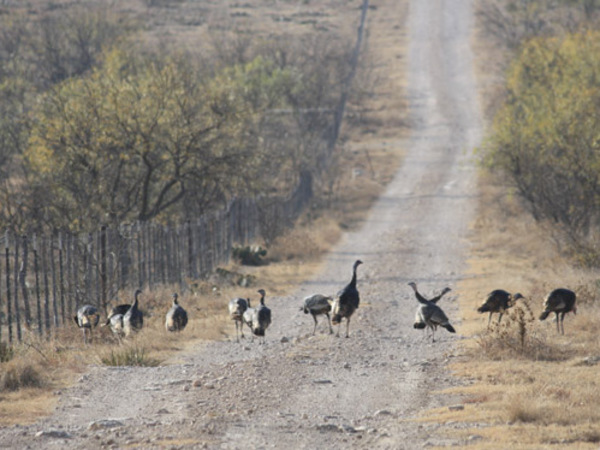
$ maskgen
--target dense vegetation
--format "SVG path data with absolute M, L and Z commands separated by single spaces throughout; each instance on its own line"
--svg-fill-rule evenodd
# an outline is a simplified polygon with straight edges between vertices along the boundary
M 547 2 L 518 2 L 530 4 L 528 11 L 544 6 L 539 21 L 538 33 L 525 33 L 515 50 L 507 74 L 503 101 L 494 118 L 492 135 L 487 145 L 484 161 L 493 170 L 501 170 L 525 201 L 536 220 L 550 225 L 557 239 L 582 263 L 594 265 L 600 264 L 600 217 L 597 212 L 600 198 L 600 32 L 596 31 L 593 20 L 599 6 L 598 2 L 552 2 L 555 7 L 574 4 L 583 11 L 580 22 L 570 23 L 575 32 L 564 27 L 564 10 L 560 16 L 562 22 L 545 20 L 552 10 Z
M 255 45 L 214 40 L 212 52 L 195 53 L 142 45 L 135 39 L 140 27 L 100 6 L 54 11 L 50 8 L 35 16 L 8 8 L 0 16 L 0 230 L 8 226 L 21 233 L 43 228 L 88 231 L 102 224 L 112 225 L 139 220 L 178 220 L 196 216 L 236 195 L 256 195 L 274 190 L 285 193 L 295 186 L 302 171 L 322 172 L 331 151 L 327 137 L 333 125 L 333 111 L 340 96 L 341 81 L 347 78 L 351 37 L 320 42 L 312 38 L 289 40 L 281 37 Z

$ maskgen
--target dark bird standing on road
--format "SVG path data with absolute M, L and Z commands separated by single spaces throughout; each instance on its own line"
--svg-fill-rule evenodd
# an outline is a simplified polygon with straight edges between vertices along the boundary
M 236 327 L 236 341 L 239 342 L 239 334 L 241 331 L 241 337 L 244 338 L 243 329 L 243 316 L 246 311 L 249 307 L 249 299 L 239 298 L 235 298 L 229 301 L 228 308 L 229 314 L 231 319 L 234 320 Z
M 346 338 L 349 338 L 349 325 L 351 316 L 359 306 L 360 300 L 359 293 L 356 287 L 357 277 L 357 267 L 363 262 L 359 260 L 356 260 L 353 266 L 353 273 L 351 281 L 343 289 L 339 291 L 334 301 L 332 311 L 333 316 L 332 321 L 333 325 L 338 325 L 338 330 L 337 334 L 338 338 L 342 319 L 346 318 L 347 323 Z
M 440 294 L 430 299 L 425 298 L 418 290 L 415 282 L 408 283 L 413 289 L 417 300 L 422 301 L 429 301 L 435 304 L 447 293 L 451 291 L 451 288 L 445 287 Z M 419 305 L 415 314 L 415 321 L 414 325 L 413 325 L 415 329 L 426 329 L 427 325 L 421 316 L 421 309 Z
M 435 342 L 434 335 L 438 325 L 446 328 L 449 332 L 454 333 L 456 332 L 454 328 L 450 323 L 446 315 L 442 309 L 433 302 L 426 299 L 421 296 L 417 296 L 417 299 L 421 305 L 417 311 L 418 319 L 418 323 L 424 322 L 426 326 L 430 327 L 432 331 L 432 342 Z M 409 285 L 416 291 L 416 283 L 410 281 Z

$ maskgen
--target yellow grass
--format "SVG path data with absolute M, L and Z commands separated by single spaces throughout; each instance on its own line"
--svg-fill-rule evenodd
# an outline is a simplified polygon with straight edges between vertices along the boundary
M 243 267 L 232 264 L 224 269 L 254 276 L 254 284 L 245 288 L 232 285 L 230 280 L 214 276 L 210 280 L 201 282 L 190 280 L 191 291 L 180 294 L 180 304 L 189 312 L 190 322 L 181 334 L 167 334 L 164 328 L 164 317 L 171 305 L 171 294 L 179 288 L 170 286 L 146 290 L 140 298 L 140 306 L 145 315 L 144 329 L 138 334 L 120 345 L 106 327 L 95 330 L 93 343 L 85 347 L 80 330 L 70 323 L 48 342 L 26 335 L 27 345 L 19 346 L 15 360 L 28 361 L 42 368 L 43 388 L 0 393 L 0 426 L 18 423 L 29 423 L 50 412 L 58 398 L 52 392 L 68 387 L 89 364 L 97 364 L 112 351 L 133 348 L 144 350 L 144 356 L 158 360 L 163 364 L 176 363 L 185 351 L 195 351 L 208 340 L 233 339 L 235 329 L 226 312 L 226 305 L 229 299 L 237 296 L 257 298 L 256 290 L 262 286 L 270 296 L 285 295 L 319 271 L 322 257 L 337 241 L 345 229 L 356 227 L 366 216 L 371 205 L 392 178 L 402 158 L 403 150 L 399 145 L 405 132 L 404 61 L 406 33 L 401 31 L 402 19 L 406 17 L 408 1 L 385 1 L 370 11 L 370 21 L 379 23 L 369 33 L 369 57 L 376 67 L 366 74 L 359 69 L 357 81 L 361 88 L 370 90 L 368 99 L 359 109 L 349 101 L 348 120 L 342 128 L 343 138 L 336 152 L 339 168 L 333 171 L 335 192 L 330 193 L 327 179 L 315 187 L 318 194 L 314 205 L 300 220 L 296 229 L 278 239 L 269 250 L 268 258 L 270 264 L 258 267 Z M 318 24 L 308 23 L 293 15 L 298 9 L 295 4 L 261 2 L 244 7 L 249 14 L 232 25 L 229 11 L 221 12 L 219 2 L 211 12 L 211 29 L 195 28 L 170 34 L 172 39 L 182 44 L 191 43 L 197 49 L 200 33 L 207 30 L 218 39 L 222 30 L 254 30 L 253 36 L 283 33 L 297 34 L 330 29 L 340 31 L 346 26 L 353 39 L 359 11 L 353 7 L 318 16 Z M 153 16 L 162 14 L 162 8 L 150 8 L 144 12 L 150 18 L 143 39 L 150 44 L 161 38 L 152 27 Z M 293 17 L 293 22 L 251 22 L 271 15 L 268 8 L 288 8 L 277 16 Z M 133 292 L 122 292 L 114 304 L 131 303 Z M 175 8 L 170 13 L 185 15 L 186 3 L 181 3 L 182 10 Z M 1 363 L 0 371 L 4 371 L 7 363 Z
M 520 208 L 514 198 L 497 196 L 501 190 L 494 186 L 493 179 L 483 176 L 481 182 L 482 197 L 478 220 L 472 230 L 473 246 L 468 277 L 458 285 L 461 318 L 460 333 L 471 337 L 462 343 L 456 363 L 451 365 L 451 370 L 470 384 L 442 392 L 461 396 L 466 409 L 453 412 L 446 408 L 430 411 L 421 419 L 443 423 L 463 422 L 472 425 L 458 430 L 447 431 L 449 435 L 466 439 L 470 436 L 482 436 L 470 443 L 469 448 L 540 448 L 559 444 L 561 448 L 598 448 L 600 441 L 600 362 L 590 366 L 588 357 L 600 357 L 600 336 L 597 332 L 597 325 L 600 321 L 600 309 L 594 300 L 597 294 L 597 277 L 593 272 L 574 268 L 556 252 L 546 234 L 536 226 Z M 487 314 L 477 314 L 476 309 L 489 291 L 499 288 L 522 293 L 534 319 L 525 321 L 525 350 L 519 346 L 517 306 L 498 324 L 487 328 Z M 550 290 L 560 286 L 574 289 L 578 295 L 578 315 L 568 314 L 565 320 L 565 336 L 557 334 L 555 324 L 550 317 L 544 323 L 538 320 L 544 297 Z

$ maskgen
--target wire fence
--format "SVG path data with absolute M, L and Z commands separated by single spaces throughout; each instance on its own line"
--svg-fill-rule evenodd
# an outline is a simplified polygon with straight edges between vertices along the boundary
M 0 248 L 4 249 L 0 264 L 0 341 L 22 341 L 25 330 L 43 335 L 49 335 L 57 328 L 71 321 L 78 308 L 85 304 L 95 305 L 103 312 L 121 289 L 150 288 L 164 284 L 178 284 L 183 292 L 191 281 L 207 277 L 219 266 L 227 264 L 230 260 L 234 246 L 251 244 L 260 240 L 271 241 L 294 223 L 312 197 L 312 176 L 303 172 L 296 190 L 288 197 L 274 197 L 254 199 L 234 199 L 225 207 L 177 225 L 163 225 L 149 222 L 124 225 L 117 228 L 104 227 L 93 233 L 78 235 L 62 232 L 46 235 L 17 236 L 7 230 L 0 240 Z
M 303 172 L 296 190 L 288 197 L 263 197 L 256 199 L 234 199 L 224 208 L 176 225 L 163 225 L 148 222 L 123 225 L 116 228 L 103 227 L 94 233 L 79 235 L 62 232 L 44 235 L 19 236 L 7 230 L 0 239 L 0 280 L 0 342 L 23 341 L 24 331 L 47 335 L 71 320 L 80 306 L 91 303 L 103 312 L 121 289 L 150 288 L 163 284 L 179 284 L 184 291 L 188 282 L 206 277 L 215 271 L 218 266 L 228 264 L 235 245 L 246 245 L 261 240 L 270 243 L 287 228 L 291 227 L 313 196 L 311 173 Z M 341 97 L 335 111 L 335 119 L 326 157 L 330 158 L 337 140 L 346 105 L 347 97 L 357 65 L 369 1 L 363 0 L 362 11 L 355 50 L 351 61 L 352 69 L 343 87 Z

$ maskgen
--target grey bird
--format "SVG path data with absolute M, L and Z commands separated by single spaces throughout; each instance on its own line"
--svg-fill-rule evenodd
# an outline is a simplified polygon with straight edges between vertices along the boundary
M 138 297 L 143 292 L 139 289 L 135 291 L 134 297 L 134 301 L 128 311 L 124 314 L 123 321 L 123 328 L 125 336 L 130 336 L 134 332 L 140 331 L 143 326 L 143 315 L 139 308 L 139 302 Z
M 419 322 L 425 323 L 432 331 L 432 342 L 436 342 L 434 335 L 438 325 L 446 328 L 450 333 L 455 333 L 456 331 L 450 323 L 448 318 L 442 309 L 435 303 L 425 299 L 416 297 L 420 304 L 420 306 L 417 312 Z M 417 286 L 413 281 L 408 283 L 414 290 Z
M 172 296 L 172 306 L 167 313 L 166 317 L 165 326 L 166 330 L 170 332 L 181 331 L 185 328 L 188 322 L 188 317 L 187 313 L 184 308 L 179 305 L 178 300 L 178 294 L 175 292 Z
M 99 321 L 99 316 L 97 308 L 93 306 L 89 305 L 84 305 L 78 309 L 76 316 L 74 316 L 74 320 L 78 327 L 83 330 L 84 343 L 87 344 L 87 334 L 89 331 L 91 341 L 92 337 L 92 330 L 98 325 Z
M 131 306 L 131 304 L 121 304 L 111 308 L 107 316 L 107 319 L 105 323 L 100 326 L 108 326 L 111 324 L 111 320 L 115 315 L 119 315 L 124 316 Z
M 499 324 L 505 311 L 515 305 L 516 301 L 524 298 L 519 292 L 513 295 L 506 291 L 501 289 L 497 289 L 490 292 L 483 303 L 477 310 L 480 313 L 489 312 L 488 321 L 488 327 L 489 327 L 493 313 L 499 313 L 497 324 L 498 322 Z
M 349 338 L 349 325 L 351 317 L 358 307 L 359 307 L 360 299 L 359 293 L 356 287 L 357 279 L 357 267 L 363 262 L 357 259 L 353 265 L 352 279 L 343 289 L 338 292 L 332 306 L 332 315 L 333 313 L 332 323 L 338 326 L 337 336 L 339 337 L 339 333 L 342 319 L 346 318 L 347 323 L 346 338 Z
M 451 288 L 445 287 L 440 294 L 430 299 L 425 298 L 418 290 L 415 281 L 408 284 L 412 287 L 416 297 L 420 301 L 429 301 L 433 303 L 437 303 L 445 294 L 451 291 Z M 416 329 L 425 329 L 428 325 L 422 320 L 420 312 L 420 305 L 417 309 L 415 316 L 415 321 L 413 327 Z
M 260 341 L 259 342 L 263 344 L 265 343 L 265 332 L 271 323 L 271 310 L 265 305 L 264 300 L 266 294 L 264 290 L 262 289 L 257 291 L 261 294 L 260 305 L 256 308 L 251 308 L 249 307 L 244 315 L 244 320 L 249 326 L 255 336 L 259 337 Z
M 239 335 L 241 331 L 241 337 L 245 338 L 243 331 L 243 322 L 244 324 L 243 316 L 246 311 L 249 307 L 249 299 L 239 298 L 231 299 L 228 305 L 228 310 L 230 318 L 235 322 L 236 330 L 236 341 L 239 342 Z
M 544 310 L 538 319 L 542 321 L 546 319 L 550 313 L 554 312 L 556 314 L 557 332 L 564 334 L 564 317 L 566 313 L 571 312 L 575 315 L 577 310 L 576 303 L 576 294 L 571 290 L 564 288 L 558 288 L 549 293 L 544 302 Z M 559 320 L 560 322 L 560 329 L 559 326 Z
M 331 312 L 333 299 L 331 296 L 327 296 L 320 294 L 314 294 L 304 298 L 303 305 L 300 309 L 302 311 L 306 314 L 311 314 L 314 320 L 314 324 L 313 335 L 315 335 L 317 324 L 317 315 L 326 315 L 329 326 L 330 334 L 333 334 L 333 330 L 331 325 L 331 321 L 329 313 Z

